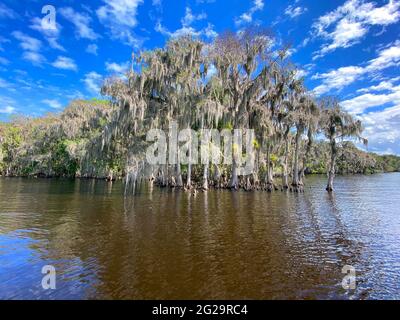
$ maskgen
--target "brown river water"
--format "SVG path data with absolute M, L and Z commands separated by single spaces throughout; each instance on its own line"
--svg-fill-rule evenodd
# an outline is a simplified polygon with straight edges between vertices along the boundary
M 142 188 L 140 194 L 124 198 L 122 182 L 109 183 L 91 180 L 75 180 L 0 178 L 0 299 L 396 299 L 400 299 L 400 173 L 365 176 L 338 176 L 336 180 L 336 193 L 328 194 L 325 190 L 326 176 L 308 176 L 304 194 L 213 190 L 195 195 L 176 190 Z M 56 289 L 43 290 L 41 282 L 44 275 L 41 271 L 44 265 L 53 265 L 56 271 Z M 346 264 L 354 267 L 356 274 L 356 288 L 347 290 L 342 287 L 343 274 L 342 269 Z

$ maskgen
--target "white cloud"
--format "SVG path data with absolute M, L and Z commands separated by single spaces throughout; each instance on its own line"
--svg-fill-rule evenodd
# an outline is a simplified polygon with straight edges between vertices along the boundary
M 292 18 L 298 17 L 299 16 L 303 14 L 308 11 L 308 9 L 304 7 L 289 5 L 285 10 L 285 15 L 287 15 Z
M 129 68 L 129 62 L 119 64 L 114 62 L 111 63 L 107 62 L 106 63 L 106 70 L 110 72 L 117 73 L 125 73 Z
M 7 43 L 11 41 L 1 36 L 0 37 L 0 51 L 4 51 L 4 48 L 2 46 L 3 43 Z
M 0 88 L 10 88 L 12 85 L 7 81 L 1 78 L 0 79 Z
M 53 66 L 56 68 L 67 70 L 70 70 L 77 71 L 77 66 L 73 59 L 66 57 L 62 56 L 58 56 L 56 60 L 52 63 L 52 67 Z
M 28 61 L 35 65 L 40 66 L 45 62 L 46 62 L 46 58 L 41 54 L 37 52 L 25 51 L 22 56 L 23 59 Z
M 16 39 L 20 41 L 20 47 L 25 50 L 30 51 L 39 51 L 42 45 L 41 41 L 35 38 L 29 36 L 19 31 L 15 31 L 11 33 Z
M 45 99 L 41 101 L 46 104 L 52 108 L 55 109 L 61 109 L 62 107 L 61 103 L 58 101 L 54 99 Z
M 313 60 L 323 56 L 327 53 L 333 51 L 338 48 L 345 48 L 349 47 L 353 45 L 362 37 L 366 34 L 368 30 L 362 24 L 358 22 L 354 22 L 345 18 L 340 20 L 333 32 L 329 34 L 329 38 L 332 39 L 332 43 L 323 47 L 317 54 L 313 56 Z
M 391 150 L 391 153 L 400 154 L 400 103 L 394 106 L 380 111 L 371 112 L 358 117 L 363 122 L 365 129 L 363 135 L 369 140 L 369 148 L 373 151 L 378 151 Z
M 47 40 L 50 46 L 51 47 L 55 49 L 57 49 L 61 51 L 66 51 L 64 47 L 58 43 L 58 42 L 57 38 L 49 38 L 45 39 Z
M 320 95 L 328 92 L 333 89 L 341 89 L 347 85 L 355 81 L 358 77 L 364 73 L 364 69 L 361 67 L 351 66 L 346 67 L 342 67 L 336 70 L 333 70 L 329 72 L 321 74 L 317 74 L 312 77 L 312 79 L 322 79 L 322 84 L 318 86 L 313 90 L 316 95 Z
M 218 34 L 214 29 L 213 25 L 209 23 L 207 27 L 202 29 L 198 30 L 192 27 L 182 27 L 172 32 L 170 31 L 161 24 L 161 21 L 158 21 L 155 27 L 155 30 L 168 37 L 178 37 L 186 35 L 190 35 L 194 37 L 199 37 L 204 36 L 208 38 L 215 38 Z
M 351 113 L 358 114 L 365 112 L 369 108 L 381 106 L 388 104 L 396 104 L 400 105 L 400 85 L 395 83 L 399 81 L 400 77 L 396 77 L 391 79 L 382 81 L 377 85 L 370 86 L 370 87 L 361 89 L 356 92 L 364 93 L 363 94 L 354 98 L 343 101 L 342 102 L 343 107 Z
M 247 12 L 243 13 L 240 17 L 235 19 L 235 24 L 238 26 L 243 25 L 241 24 L 251 23 L 253 19 L 253 16 L 255 12 L 260 11 L 264 8 L 264 1 L 262 0 L 253 0 L 253 6 Z
M 16 104 L 15 100 L 7 96 L 0 96 L 0 102 L 4 105 L 14 105 Z
M 362 122 L 365 128 L 363 135 L 369 140 L 369 146 L 372 151 L 378 152 L 395 153 L 400 154 L 400 85 L 395 83 L 399 81 L 400 77 L 396 77 L 391 79 L 382 81 L 378 84 L 358 91 L 361 92 L 368 92 L 359 96 L 341 102 L 341 105 L 349 112 L 356 115 Z
M 31 20 L 32 24 L 30 26 L 31 29 L 38 31 L 45 37 L 51 47 L 58 50 L 65 51 L 65 48 L 58 43 L 58 38 L 60 33 L 61 27 L 57 22 L 56 27 L 55 29 L 51 29 L 43 28 L 42 25 L 42 19 L 36 17 Z
M 93 93 L 99 94 L 100 93 L 101 85 L 103 81 L 103 77 L 99 74 L 93 71 L 92 72 L 85 74 L 85 76 L 83 80 L 81 80 L 85 83 L 87 90 Z
M 144 0 L 102 0 L 105 4 L 97 9 L 96 13 L 101 23 L 110 29 L 111 37 L 114 39 L 118 39 L 129 45 L 139 46 L 140 42 L 131 31 L 137 24 L 137 14 L 138 6 L 142 4 Z
M 38 17 L 35 17 L 31 19 L 31 24 L 29 27 L 34 30 L 38 31 L 44 35 L 48 37 L 58 37 L 59 35 L 61 26 L 58 24 L 56 24 L 56 28 L 55 29 L 43 28 L 42 23 L 42 19 Z
M 362 93 L 364 93 L 374 91 L 390 90 L 393 86 L 394 85 L 390 82 L 386 81 L 383 81 L 377 85 L 368 87 L 369 88 L 364 88 L 357 90 L 357 92 Z
M 375 92 L 384 91 L 388 91 L 393 89 L 394 85 L 394 83 L 400 80 L 400 77 L 396 77 L 391 79 L 382 81 L 377 85 L 369 86 L 371 87 L 363 88 L 356 91 L 359 93 Z
M 10 114 L 15 113 L 16 109 L 14 107 L 10 106 L 7 106 L 3 108 L 0 108 L 0 114 Z
M 393 45 L 380 51 L 377 58 L 370 60 L 365 67 L 353 66 L 342 67 L 336 70 L 321 74 L 317 74 L 312 77 L 312 79 L 322 79 L 322 84 L 318 86 L 313 90 L 316 95 L 321 95 L 335 89 L 339 90 L 359 79 L 363 76 L 376 73 L 377 72 L 387 68 L 400 65 L 400 41 L 396 41 Z
M 375 71 L 394 66 L 398 66 L 400 62 L 400 41 L 398 40 L 391 46 L 382 50 L 377 58 L 370 61 L 369 66 L 368 64 L 367 70 L 372 72 Z
M 195 37 L 199 37 L 203 36 L 210 39 L 214 38 L 219 34 L 214 30 L 214 26 L 209 22 L 206 27 L 197 30 L 190 25 L 196 21 L 204 20 L 207 16 L 203 13 L 199 14 L 193 14 L 191 9 L 188 7 L 186 7 L 185 16 L 181 20 L 182 27 L 172 32 L 162 25 L 161 20 L 158 21 L 155 27 L 156 31 L 168 37 L 177 37 L 185 35 L 191 35 Z
M 158 20 L 155 26 L 154 30 L 160 33 L 165 36 L 171 37 L 172 36 L 172 32 L 170 32 L 167 28 L 162 25 L 161 20 Z
M 218 36 L 218 33 L 214 30 L 214 26 L 210 23 L 209 22 L 206 28 L 202 30 L 202 33 L 208 38 L 214 38 Z
M 10 61 L 3 57 L 0 57 L 0 64 L 4 65 L 8 65 Z
M 315 53 L 314 59 L 318 58 L 338 48 L 346 48 L 355 44 L 368 33 L 370 26 L 386 26 L 395 23 L 400 20 L 400 2 L 396 0 L 389 0 L 389 3 L 381 7 L 376 7 L 376 3 L 366 2 L 363 0 L 348 0 L 343 5 L 332 11 L 320 17 L 312 26 L 314 38 L 322 38 L 330 41 L 321 46 L 321 50 Z
M 381 106 L 388 103 L 396 103 L 400 105 L 400 86 L 391 89 L 392 92 L 388 94 L 379 94 L 367 93 L 356 97 L 352 99 L 346 100 L 341 103 L 344 108 L 351 113 L 356 114 L 360 114 L 369 108 Z
M 187 27 L 191 25 L 193 22 L 205 19 L 207 18 L 207 14 L 203 13 L 196 15 L 193 14 L 191 9 L 190 7 L 186 7 L 185 15 L 181 20 L 182 25 L 183 27 Z
M 298 69 L 297 71 L 296 69 L 296 75 L 294 76 L 298 79 L 303 78 L 309 74 L 310 73 L 306 70 L 302 69 Z
M 99 38 L 99 35 L 89 26 L 92 20 L 90 16 L 84 13 L 76 12 L 73 8 L 69 7 L 60 8 L 59 11 L 63 17 L 71 22 L 75 26 L 76 30 L 75 34 L 77 38 L 82 38 L 92 40 Z
M 19 45 L 24 51 L 22 55 L 23 59 L 28 61 L 35 65 L 39 66 L 43 64 L 46 60 L 45 58 L 40 52 L 42 46 L 42 42 L 41 41 L 37 39 L 27 35 L 19 31 L 15 31 L 13 32 L 12 33 L 13 37 L 20 41 Z
M 78 90 L 74 90 L 74 91 L 66 93 L 65 97 L 69 99 L 70 100 L 80 99 L 84 99 L 85 96 Z
M 381 25 L 386 26 L 398 22 L 400 17 L 400 3 L 396 0 L 389 0 L 389 3 L 381 7 L 377 8 L 374 5 L 374 3 L 369 3 L 361 7 L 365 10 L 357 10 L 356 14 L 362 19 L 364 19 L 366 23 L 373 25 Z
M 297 49 L 295 48 L 290 48 L 288 49 L 287 49 L 286 53 L 288 57 L 289 57 L 296 53 L 297 51 Z
M 17 15 L 15 11 L 14 11 L 10 8 L 5 5 L 6 4 L 0 3 L 0 18 L 8 18 L 13 19 L 17 17 Z
M 97 50 L 98 50 L 98 46 L 95 44 L 89 44 L 86 49 L 86 52 L 90 53 L 97 56 L 98 55 Z
M 115 20 L 114 24 L 115 23 L 131 27 L 135 27 L 137 24 L 136 13 L 137 15 L 137 9 L 140 4 L 143 3 L 143 0 L 102 0 L 106 4 L 97 10 L 97 14 L 100 20 L 105 20 L 105 22 L 109 22 L 109 20 Z

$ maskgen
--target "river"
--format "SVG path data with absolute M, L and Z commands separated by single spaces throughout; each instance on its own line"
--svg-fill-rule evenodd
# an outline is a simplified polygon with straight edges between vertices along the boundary
M 335 182 L 336 192 L 329 195 L 325 190 L 326 176 L 307 176 L 305 193 L 300 194 L 281 192 L 233 192 L 225 190 L 213 190 L 195 195 L 181 191 L 145 187 L 137 195 L 123 198 L 123 183 L 87 180 L 0 178 L 0 299 L 396 299 L 400 299 L 400 173 L 363 176 L 338 176 Z M 54 266 L 56 273 L 56 289 L 42 289 L 42 268 L 47 265 Z M 355 272 L 355 289 L 343 289 L 343 266 L 350 266 Z

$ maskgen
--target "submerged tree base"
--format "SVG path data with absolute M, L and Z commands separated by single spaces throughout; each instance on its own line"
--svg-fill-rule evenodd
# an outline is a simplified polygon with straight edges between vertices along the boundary
M 186 192 L 196 192 L 201 191 L 206 192 L 210 190 L 215 190 L 222 189 L 234 191 L 238 191 L 240 190 L 248 192 L 255 191 L 265 191 L 270 193 L 275 191 L 288 192 L 292 192 L 299 193 L 304 192 L 304 186 L 303 184 L 296 186 L 292 185 L 288 186 L 279 186 L 273 183 L 266 182 L 261 184 L 259 181 L 250 181 L 245 178 L 239 178 L 237 184 L 233 186 L 227 181 L 222 179 L 218 180 L 219 181 L 210 180 L 207 185 L 200 181 L 192 181 L 190 186 L 184 185 L 176 185 L 174 177 L 166 179 L 158 177 L 155 179 L 149 179 L 148 182 L 151 183 L 160 188 L 166 188 L 182 190 Z
M 298 193 L 300 193 L 304 192 L 304 185 L 303 183 L 299 183 L 297 184 L 292 184 L 290 188 L 290 191 Z

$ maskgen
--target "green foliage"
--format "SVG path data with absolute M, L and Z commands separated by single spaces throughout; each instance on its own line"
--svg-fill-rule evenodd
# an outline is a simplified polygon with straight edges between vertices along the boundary
M 0 173 L 9 175 L 30 176 L 44 176 L 73 177 L 77 175 L 96 176 L 96 175 L 105 176 L 110 168 L 121 174 L 121 154 L 113 152 L 100 154 L 93 153 L 93 145 L 98 145 L 104 128 L 109 123 L 110 103 L 105 100 L 93 99 L 88 101 L 80 100 L 73 101 L 60 115 L 49 115 L 39 118 L 16 119 L 8 123 L 0 123 Z M 94 162 L 92 158 L 98 158 L 96 169 L 86 165 Z
M 278 156 L 275 154 L 271 154 L 270 157 L 270 161 L 273 161 L 271 162 L 276 163 L 278 160 Z
M 0 135 L 1 133 L 0 139 L 1 145 L 0 150 L 1 158 L 0 167 L 1 171 L 9 171 L 15 159 L 17 149 L 21 144 L 23 138 L 22 135 L 22 128 L 19 126 L 5 123 L 0 125 Z
M 373 154 L 377 162 L 376 167 L 380 170 L 384 172 L 400 172 L 400 157 L 392 155 L 379 155 Z
M 260 149 L 260 144 L 257 139 L 255 139 L 251 142 L 253 143 L 253 147 L 257 150 Z
M 400 172 L 400 157 L 392 155 L 379 155 L 363 151 L 359 149 L 351 142 L 343 142 L 337 146 L 336 172 L 339 174 L 369 174 L 381 172 Z M 315 144 L 306 165 L 307 173 L 314 174 L 325 174 L 329 168 L 330 154 L 330 147 L 329 143 L 320 141 Z
M 53 151 L 52 149 L 51 167 L 53 171 L 55 176 L 70 177 L 74 177 L 76 172 L 78 168 L 78 163 L 77 159 L 72 159 L 67 149 L 68 145 L 72 144 L 74 142 L 67 140 L 60 140 L 55 145 Z

